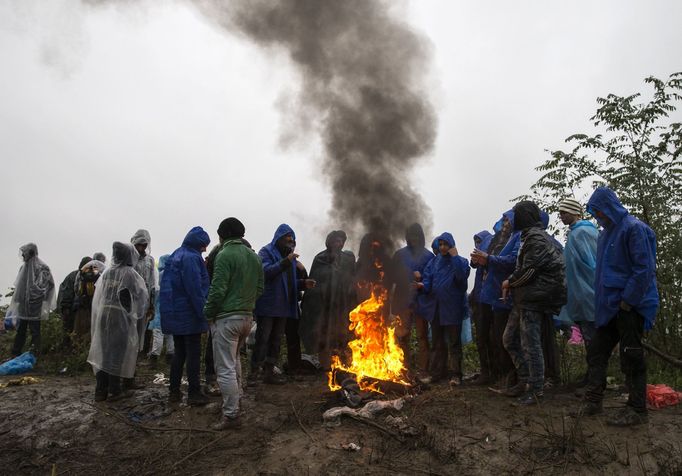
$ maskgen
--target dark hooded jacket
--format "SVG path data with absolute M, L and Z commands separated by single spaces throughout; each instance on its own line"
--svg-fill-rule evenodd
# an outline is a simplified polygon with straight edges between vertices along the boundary
M 423 317 L 430 322 L 437 317 L 441 325 L 460 325 L 466 314 L 468 278 L 470 272 L 470 268 L 466 259 L 460 256 L 452 256 L 447 254 L 435 256 L 427 267 L 423 279 L 424 286 L 421 293 L 431 295 L 432 299 L 424 302 L 420 300 L 420 305 L 423 312 Z M 455 241 L 450 233 L 445 232 L 436 239 L 446 241 L 451 247 L 455 247 Z
M 160 289 L 159 305 L 161 318 L 161 327 L 164 334 L 187 335 L 202 333 L 208 331 L 208 324 L 203 311 L 209 288 L 209 279 L 201 252 L 211 242 L 208 234 L 200 227 L 194 227 L 187 234 L 180 248 L 176 249 L 166 261 Z
M 598 210 L 605 214 L 611 223 L 603 223 L 600 219 L 596 219 L 603 228 L 598 240 L 595 279 L 595 322 L 597 327 L 605 327 L 617 313 L 621 302 L 624 301 L 645 318 L 645 329 L 652 329 L 659 303 L 656 279 L 656 258 L 657 246 L 655 234 L 651 228 L 631 215 L 622 205 L 614 192 L 605 186 L 595 190 L 587 205 L 588 212 L 594 215 Z
M 255 312 L 257 317 L 282 317 L 298 319 L 299 315 L 297 300 L 298 296 L 299 286 L 296 265 L 296 260 L 291 261 L 278 250 L 277 242 L 290 233 L 295 241 L 295 234 L 292 228 L 286 224 L 281 224 L 274 233 L 272 241 L 261 249 L 258 254 L 261 259 L 263 268 L 265 281 L 263 294 L 257 299 Z
M 521 201 L 514 208 L 514 230 L 521 232 L 521 246 L 518 257 L 515 270 L 509 278 L 509 284 L 513 294 L 514 302 L 519 308 L 553 314 L 558 314 L 561 308 L 566 302 L 566 292 L 564 258 L 561 252 L 555 245 L 551 237 L 544 231 L 539 209 L 536 204 L 530 201 Z
M 370 284 L 382 283 L 384 287 L 389 288 L 394 281 L 395 283 L 393 264 L 389 254 L 390 243 L 388 239 L 380 234 L 372 233 L 368 233 L 362 238 L 359 249 L 355 273 L 355 287 L 358 302 L 362 302 L 369 298 L 371 294 L 371 288 Z M 379 243 L 378 247 L 373 245 L 374 242 Z
M 404 247 L 398 250 L 393 256 L 392 265 L 395 272 L 394 275 L 395 289 L 392 304 L 392 310 L 393 314 L 401 315 L 406 312 L 412 311 L 416 311 L 416 299 L 417 293 L 413 290 L 411 285 L 414 280 L 414 272 L 418 271 L 422 276 L 425 268 L 434 257 L 433 253 L 425 248 L 425 238 L 422 226 L 416 223 L 407 228 L 404 240 L 408 241 L 408 237 L 413 238 L 417 238 L 416 243 Z
M 310 278 L 316 281 L 316 287 L 305 291 L 301 305 L 301 322 L 299 328 L 300 335 L 305 348 L 308 353 L 314 354 L 322 350 L 338 349 L 347 342 L 349 335 L 349 314 L 356 304 L 353 282 L 355 263 L 355 256 L 349 251 L 332 252 L 329 245 L 332 238 L 339 235 L 345 242 L 345 234 L 341 235 L 335 230 L 328 235 L 325 243 L 326 249 L 315 256 L 310 271 Z
M 82 267 L 92 260 L 90 257 L 83 257 L 77 269 L 69 273 L 59 286 L 57 302 L 57 308 L 62 315 L 73 312 L 75 311 L 76 303 L 76 291 L 75 286 L 76 278 Z
M 512 228 L 508 234 L 502 231 L 496 232 L 489 246 L 488 253 L 489 254 L 480 294 L 480 302 L 491 305 L 495 311 L 511 310 L 512 305 L 511 300 L 501 301 L 501 284 L 515 268 L 520 245 L 520 232 L 514 230 L 515 215 L 513 210 L 509 210 L 503 214 L 503 218 L 508 218 Z

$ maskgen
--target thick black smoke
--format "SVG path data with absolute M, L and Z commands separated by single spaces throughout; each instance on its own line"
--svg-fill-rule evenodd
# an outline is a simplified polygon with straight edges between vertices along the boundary
M 202 0 L 196 2 L 204 13 L 230 31 L 237 32 L 264 47 L 282 48 L 286 51 L 303 78 L 297 110 L 290 113 L 313 120 L 320 132 L 325 150 L 323 172 L 329 177 L 333 192 L 332 217 L 337 224 L 365 231 L 374 231 L 396 239 L 403 236 L 406 226 L 416 221 L 430 229 L 431 213 L 421 197 L 410 185 L 410 172 L 417 162 L 432 150 L 436 133 L 436 119 L 424 82 L 429 61 L 429 43 L 413 31 L 403 22 L 390 14 L 387 2 L 364 0 L 253 0 L 234 1 Z

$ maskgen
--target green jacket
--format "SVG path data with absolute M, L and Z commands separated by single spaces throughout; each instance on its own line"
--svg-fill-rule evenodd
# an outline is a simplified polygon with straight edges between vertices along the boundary
M 215 260 L 213 276 L 204 310 L 204 314 L 208 320 L 215 320 L 237 314 L 252 314 L 258 297 L 262 294 L 264 286 L 264 275 L 260 258 L 239 239 L 225 241 Z

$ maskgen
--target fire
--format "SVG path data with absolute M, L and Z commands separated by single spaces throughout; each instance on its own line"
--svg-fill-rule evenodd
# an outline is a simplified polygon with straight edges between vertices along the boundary
M 387 326 L 384 321 L 383 309 L 387 298 L 387 291 L 380 285 L 373 285 L 370 298 L 361 303 L 349 314 L 350 320 L 349 329 L 354 332 L 356 339 L 350 342 L 348 346 L 352 353 L 352 360 L 349 365 L 345 366 L 337 355 L 332 356 L 331 370 L 328 374 L 330 390 L 337 390 L 341 388 L 336 382 L 335 378 L 336 372 L 340 370 L 354 374 L 360 389 L 382 393 L 378 387 L 376 381 L 366 382 L 367 378 L 401 383 L 405 385 L 409 385 L 404 379 L 404 355 L 396 340 L 395 333 L 395 324 Z

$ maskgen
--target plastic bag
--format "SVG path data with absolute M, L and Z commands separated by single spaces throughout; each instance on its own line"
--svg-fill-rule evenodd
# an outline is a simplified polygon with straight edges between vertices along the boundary
M 461 341 L 462 345 L 468 344 L 472 342 L 473 338 L 472 337 L 472 330 L 471 319 L 467 317 L 467 318 L 462 321 Z
M 579 345 L 583 343 L 583 339 L 582 334 L 579 327 L 575 325 L 571 326 L 571 328 L 572 333 L 570 338 L 568 341 L 569 344 L 575 345 Z
M 676 405 L 682 401 L 682 392 L 678 392 L 666 385 L 662 384 L 655 385 L 647 384 L 647 401 L 650 406 L 658 409 L 670 406 Z
M 0 375 L 14 375 L 24 373 L 34 368 L 37 359 L 30 351 L 22 354 L 0 365 Z

